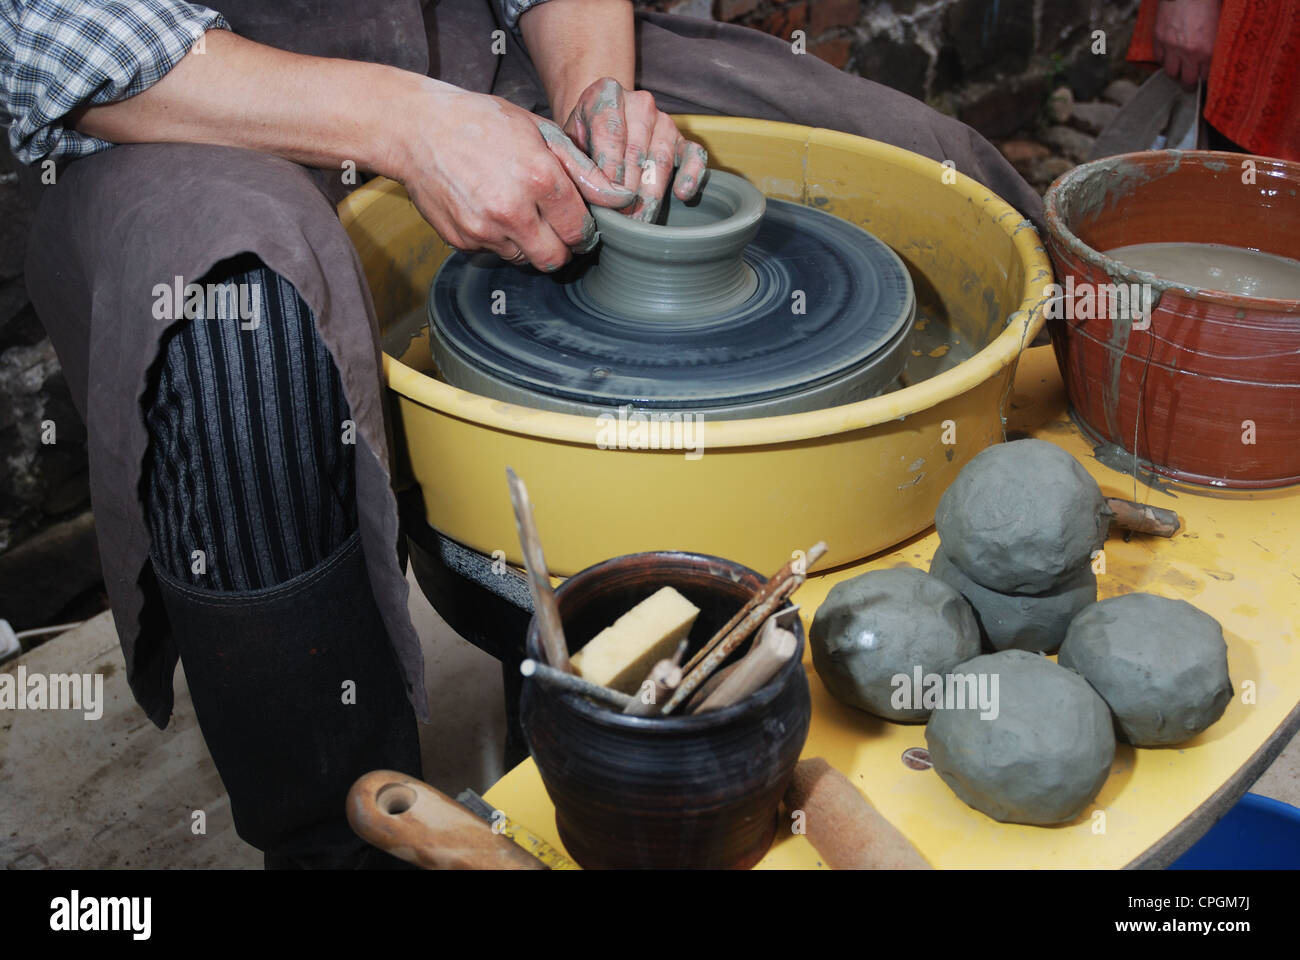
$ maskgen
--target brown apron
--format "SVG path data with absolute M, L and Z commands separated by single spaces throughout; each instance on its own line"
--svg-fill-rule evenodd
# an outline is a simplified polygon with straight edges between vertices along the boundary
M 152 316 L 152 291 L 155 283 L 198 279 L 225 258 L 250 251 L 294 285 L 315 315 L 321 337 L 335 359 L 357 428 L 356 484 L 360 530 L 369 579 L 418 717 L 428 720 L 420 643 L 407 615 L 407 582 L 399 562 L 398 514 L 391 484 L 376 318 L 360 262 L 336 216 L 333 205 L 345 190 L 336 171 L 313 171 L 267 155 L 226 147 L 157 144 L 120 146 L 70 164 L 41 195 L 26 264 L 28 289 L 57 350 L 87 429 L 91 491 L 105 579 L 133 693 L 154 723 L 165 727 L 171 712 L 173 671 L 178 658 L 149 564 L 149 539 L 139 490 L 148 442 L 140 402 L 169 322 Z M 967 127 L 890 88 L 843 73 L 809 55 L 794 55 L 786 42 L 742 27 L 649 13 L 638 17 L 638 85 L 653 92 L 666 111 L 739 115 L 822 126 L 879 139 L 956 165 L 1041 223 L 1040 200 L 993 147 Z M 245 0 L 215 0 L 238 33 L 274 46 L 306 53 L 381 62 L 429 74 L 470 90 L 497 94 L 527 109 L 546 112 L 546 98 L 527 55 L 510 37 L 506 56 L 491 54 L 491 32 L 500 27 L 492 0 L 376 0 L 360 5 L 339 0 L 296 0 L 275 4 Z

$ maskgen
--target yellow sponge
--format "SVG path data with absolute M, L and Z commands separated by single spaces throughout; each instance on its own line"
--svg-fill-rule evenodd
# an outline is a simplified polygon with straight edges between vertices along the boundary
M 681 639 L 689 633 L 699 610 L 672 587 L 664 587 L 623 615 L 612 625 L 604 629 L 571 658 L 572 666 L 579 675 L 591 682 L 634 695 L 656 661 L 672 655 Z

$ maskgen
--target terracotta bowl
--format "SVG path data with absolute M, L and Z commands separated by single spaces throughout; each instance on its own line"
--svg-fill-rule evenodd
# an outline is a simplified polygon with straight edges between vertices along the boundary
M 1149 285 L 1154 300 L 1148 319 L 1124 316 L 1122 310 L 1077 309 L 1072 319 L 1061 308 L 1048 311 L 1055 350 L 1076 419 L 1094 440 L 1134 452 L 1153 472 L 1191 483 L 1247 488 L 1273 487 L 1300 482 L 1300 301 L 1253 298 L 1171 283 L 1112 259 L 1102 251 L 1147 242 L 1203 242 L 1245 247 L 1300 260 L 1300 164 L 1228 153 L 1163 151 L 1123 155 L 1082 165 L 1055 182 L 1045 198 L 1049 249 L 1063 293 L 1074 292 L 1076 308 L 1084 306 L 1084 296 L 1104 285 Z
M 707 714 L 648 718 L 622 715 L 575 695 L 559 693 L 532 679 L 525 680 L 521 702 L 521 726 L 555 808 L 557 827 L 567 852 L 585 868 L 750 868 L 764 855 L 775 837 L 779 804 L 807 736 L 811 714 L 810 690 L 802 663 L 804 628 L 795 626 L 798 647 L 794 656 L 765 687 L 740 703 Z M 701 609 L 690 635 L 689 657 L 718 630 L 764 581 L 754 570 L 719 558 L 690 553 L 656 552 L 619 557 L 589 568 L 568 579 L 555 593 L 571 651 L 575 651 L 634 605 L 667 584 Z M 544 661 L 536 622 L 531 621 L 527 639 L 527 655 Z

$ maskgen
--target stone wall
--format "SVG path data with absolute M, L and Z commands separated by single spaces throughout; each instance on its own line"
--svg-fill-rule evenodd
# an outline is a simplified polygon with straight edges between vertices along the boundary
M 1123 61 L 1139 0 L 637 0 L 638 6 L 747 25 L 790 40 L 796 30 L 803 31 L 807 51 L 839 67 L 907 92 L 950 114 L 956 115 L 990 138 L 1003 138 L 1032 128 L 1052 90 L 1068 85 L 1078 100 L 1096 99 Z M 1104 53 L 1092 52 L 1104 43 Z

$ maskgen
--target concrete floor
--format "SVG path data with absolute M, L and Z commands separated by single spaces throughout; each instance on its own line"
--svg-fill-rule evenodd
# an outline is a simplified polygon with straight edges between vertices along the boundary
M 103 718 L 88 722 L 78 711 L 0 712 L 0 865 L 7 869 L 164 867 L 169 868 L 261 868 L 261 855 L 238 839 L 232 828 L 227 798 L 199 733 L 183 677 L 178 670 L 175 714 L 168 729 L 160 732 L 143 716 L 129 693 L 111 617 L 106 613 L 3 666 L 11 674 L 23 662 L 31 672 L 104 674 Z M 460 638 L 441 620 L 412 583 L 411 614 L 424 642 L 433 724 L 420 727 L 424 766 L 428 781 L 453 796 L 467 786 L 483 792 L 502 775 L 503 716 L 500 668 L 496 661 Z M 1251 789 L 1300 807 L 1300 740 L 1295 739 Z M 206 834 L 191 831 L 195 810 L 206 814 Z
M 227 797 L 199 732 L 182 671 L 177 671 L 175 711 L 168 729 L 160 731 L 148 721 L 130 694 L 111 616 L 105 613 L 0 667 L 11 674 L 23 663 L 29 672 L 104 674 L 104 716 L 92 722 L 76 711 L 0 712 L 0 868 L 262 868 L 262 856 L 234 834 Z M 420 728 L 425 779 L 452 796 L 469 786 L 482 793 L 504 773 L 502 750 L 505 731 L 500 663 L 457 636 L 434 611 L 412 581 L 410 611 L 424 645 L 433 722 Z M 206 834 L 193 833 L 194 812 L 202 810 L 206 819 Z

